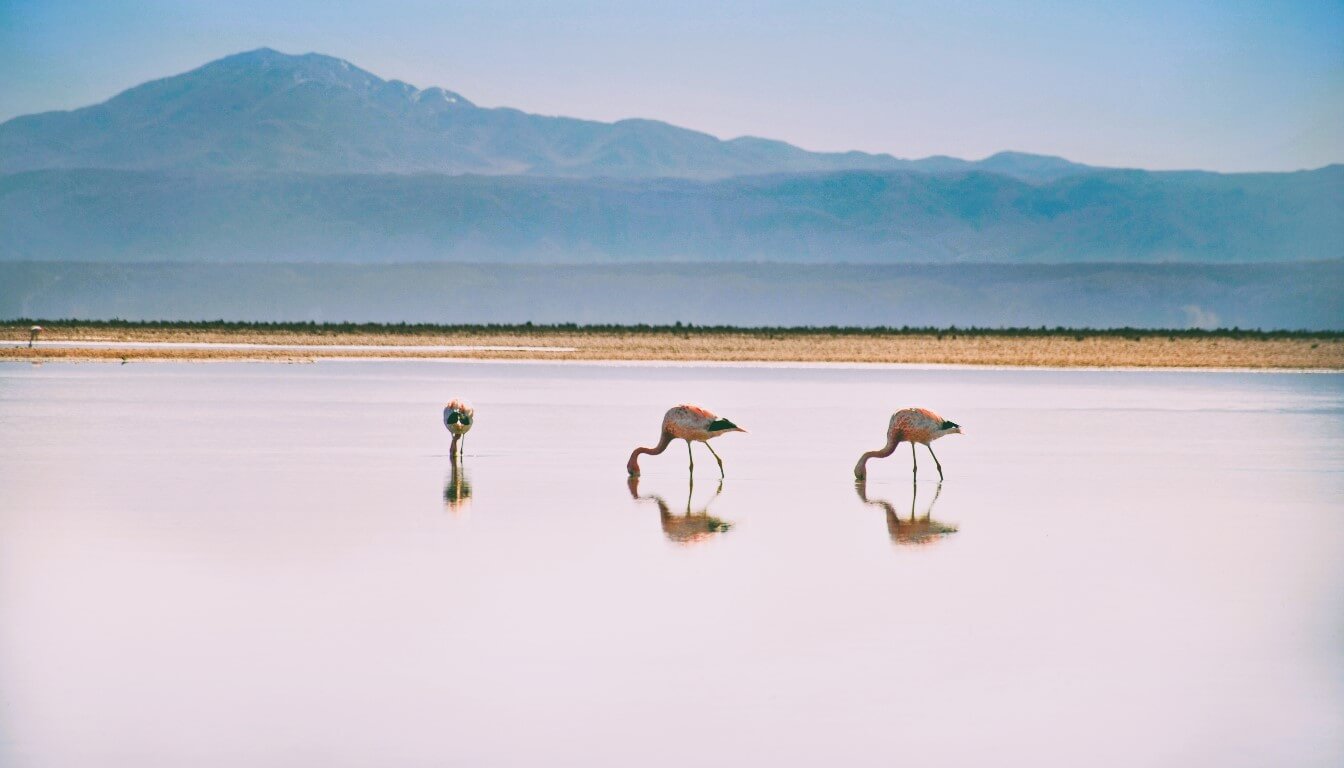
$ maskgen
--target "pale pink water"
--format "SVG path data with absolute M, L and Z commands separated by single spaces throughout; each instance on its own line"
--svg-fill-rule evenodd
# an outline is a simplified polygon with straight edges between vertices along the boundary
M 301 366 L 260 364 L 0 365 L 0 766 L 986 765 L 1341 765 L 1344 756 L 1344 378 L 1338 375 L 539 365 L 422 362 L 330 362 Z M 932 407 L 968 431 L 934 444 L 947 473 L 930 518 L 958 530 L 915 545 L 892 538 L 912 513 L 909 451 L 870 465 L 867 499 L 891 503 L 902 524 L 859 498 L 849 472 L 859 452 L 881 446 L 888 413 L 910 404 Z M 636 501 L 623 471 L 631 447 L 654 442 L 662 411 L 680 401 L 700 402 L 750 430 L 715 441 L 729 473 L 719 495 L 713 458 L 700 447 L 690 505 L 732 526 L 689 545 L 670 541 L 688 504 L 685 446 L 646 459 Z M 453 481 L 440 409 L 454 395 L 477 405 L 463 475 Z M 921 447 L 917 517 L 933 502 L 937 476 Z

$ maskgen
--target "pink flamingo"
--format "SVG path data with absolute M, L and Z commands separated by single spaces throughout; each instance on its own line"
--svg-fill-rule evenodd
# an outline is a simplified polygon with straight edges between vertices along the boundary
M 643 454 L 655 455 L 662 454 L 675 438 L 687 441 L 690 470 L 693 474 L 694 464 L 691 442 L 704 442 L 718 463 L 722 478 L 724 473 L 722 460 L 708 443 L 709 439 L 731 432 L 747 432 L 730 421 L 720 417 L 701 407 L 683 404 L 669 409 L 663 418 L 659 443 L 654 448 L 640 447 L 635 449 L 628 460 L 627 469 L 631 476 L 639 476 L 638 457 Z
M 866 477 L 866 463 L 871 458 L 884 458 L 891 455 L 901 441 L 910 442 L 914 464 L 912 472 L 917 473 L 917 458 L 915 454 L 915 443 L 925 444 L 934 459 L 941 481 L 943 477 L 941 466 L 931 448 L 931 442 L 945 435 L 952 434 L 963 434 L 958 424 L 944 419 L 930 410 L 919 408 L 906 408 L 893 413 L 889 423 L 886 445 L 881 449 L 864 453 L 860 458 L 854 469 L 855 478 L 863 481 Z
M 443 419 L 445 427 L 450 431 L 452 438 L 450 453 L 455 459 L 461 455 L 464 436 L 471 428 L 474 422 L 474 408 L 464 401 L 459 399 L 453 399 L 446 404 L 443 411 Z

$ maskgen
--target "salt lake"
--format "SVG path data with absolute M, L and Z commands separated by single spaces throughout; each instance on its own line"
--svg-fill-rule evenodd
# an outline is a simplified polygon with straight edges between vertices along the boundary
M 1022 755 L 1036 765 L 1341 765 L 1344 751 L 1344 377 L 1339 374 L 325 360 L 308 366 L 265 363 L 0 364 L 0 765 L 30 766 L 983 765 Z M 690 483 L 684 444 L 642 461 L 643 476 L 631 483 L 624 466 L 632 447 L 656 443 L 661 413 L 678 402 L 701 403 L 750 431 L 715 439 L 727 478 L 700 445 Z M 889 413 L 908 404 L 930 407 L 966 429 L 935 444 L 945 481 L 921 446 L 917 483 L 904 444 L 856 487 L 851 470 L 860 452 L 882 446 Z M 452 465 L 440 410 L 455 395 L 478 409 L 460 468 Z

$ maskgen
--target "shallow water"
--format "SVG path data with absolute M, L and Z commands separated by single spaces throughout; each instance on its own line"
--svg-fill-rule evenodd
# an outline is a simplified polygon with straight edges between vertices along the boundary
M 1334 375 L 352 361 L 283 364 L 0 365 L 0 764 L 7 766 L 880 765 L 1341 765 L 1344 744 L 1344 377 Z M 623 466 L 633 445 L 654 443 L 662 410 L 681 401 L 702 403 L 750 430 L 714 441 L 728 471 L 722 486 L 710 452 L 697 446 L 695 484 L 688 487 L 685 445 L 643 460 L 643 478 L 629 485 Z M 967 429 L 934 444 L 947 476 L 942 485 L 923 447 L 914 489 L 908 449 L 871 464 L 867 487 L 856 488 L 850 471 L 859 452 L 881 446 L 890 410 L 912 403 L 934 408 Z M 478 406 L 461 472 L 452 471 L 439 409 L 453 395 Z

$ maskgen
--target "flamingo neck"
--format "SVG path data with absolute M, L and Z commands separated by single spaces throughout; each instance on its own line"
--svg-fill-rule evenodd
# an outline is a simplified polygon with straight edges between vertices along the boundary
M 884 458 L 890 456 L 895 450 L 901 439 L 899 432 L 892 432 L 888 437 L 888 441 L 882 449 L 866 452 L 861 456 L 854 469 L 854 473 L 856 478 L 861 480 L 866 478 L 866 464 L 869 459 L 874 458 Z
M 630 475 L 634 476 L 638 476 L 640 472 L 638 464 L 638 459 L 640 455 L 658 455 L 665 451 L 672 441 L 674 439 L 670 432 L 665 431 L 661 434 L 659 443 L 654 448 L 642 447 L 636 448 L 632 453 L 627 464 L 627 469 Z

